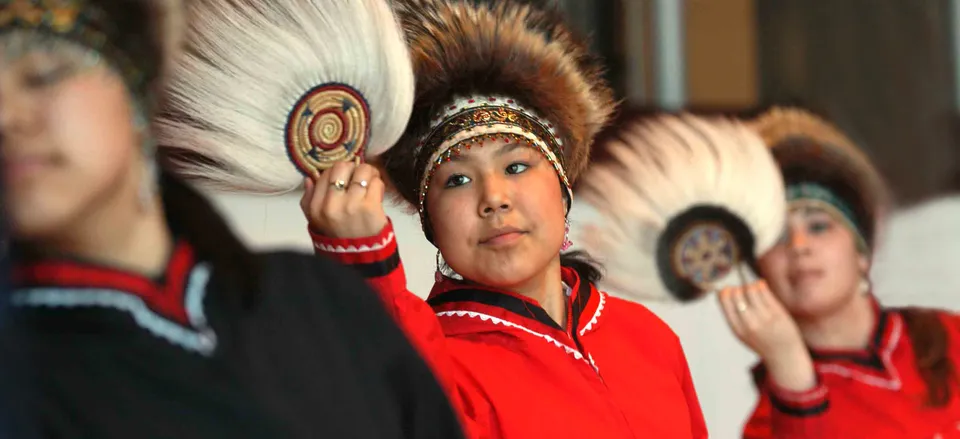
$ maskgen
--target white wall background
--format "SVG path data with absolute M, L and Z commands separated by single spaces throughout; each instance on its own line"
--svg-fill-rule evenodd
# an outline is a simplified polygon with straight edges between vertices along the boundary
M 960 310 L 960 196 L 933 201 L 896 214 L 890 219 L 888 232 L 875 262 L 873 280 L 878 295 L 887 304 L 916 304 Z M 752 354 L 740 345 L 727 328 L 715 301 L 707 299 L 695 304 L 682 307 L 655 303 L 647 305 L 670 325 L 682 340 L 712 438 L 733 439 L 738 437 L 743 422 L 753 407 L 755 395 L 747 370 L 755 360 Z M 213 197 L 241 235 L 252 247 L 264 249 L 283 247 L 313 251 L 306 233 L 306 223 L 299 210 L 299 193 L 276 197 L 263 197 L 217 194 Z M 396 209 L 387 209 L 396 229 L 410 290 L 422 296 L 426 295 L 432 285 L 436 251 L 422 236 L 417 219 Z M 587 217 L 593 213 L 582 206 L 575 206 L 571 220 Z

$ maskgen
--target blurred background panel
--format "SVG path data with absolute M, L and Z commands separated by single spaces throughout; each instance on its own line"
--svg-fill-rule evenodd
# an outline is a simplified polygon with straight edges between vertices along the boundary
M 827 115 L 847 131 L 873 155 L 903 204 L 912 204 L 950 189 L 960 161 L 956 131 L 958 105 L 953 0 L 938 0 L 881 2 L 812 0 L 779 0 L 775 2 L 758 2 L 757 15 L 759 42 L 760 94 L 764 102 L 796 101 L 806 103 Z
M 674 109 L 683 107 L 706 108 L 729 112 L 750 112 L 775 104 L 800 104 L 831 119 L 867 150 L 887 177 L 901 205 L 909 206 L 946 193 L 960 191 L 960 170 L 958 56 L 957 0 L 926 0 L 919 2 L 885 2 L 813 0 L 685 0 L 557 0 L 578 28 L 591 37 L 594 48 L 607 62 L 609 80 L 628 105 Z

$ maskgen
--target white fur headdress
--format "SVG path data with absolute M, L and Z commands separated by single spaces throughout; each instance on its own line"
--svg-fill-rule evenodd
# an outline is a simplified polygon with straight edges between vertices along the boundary
M 605 220 L 598 224 L 584 224 L 578 239 L 590 253 L 602 261 L 607 271 L 606 283 L 614 291 L 636 300 L 647 299 L 689 301 L 722 287 L 753 280 L 752 266 L 756 257 L 770 249 L 784 232 L 786 207 L 783 181 L 771 154 L 757 134 L 736 121 L 683 115 L 659 117 L 651 121 L 629 123 L 620 130 L 617 138 L 597 147 L 609 153 L 610 159 L 593 164 L 585 175 L 578 195 L 596 208 Z
M 336 161 L 375 157 L 390 148 L 402 134 L 413 108 L 414 80 L 409 53 L 401 30 L 387 0 L 193 0 L 188 3 L 188 28 L 185 51 L 169 81 L 167 106 L 156 122 L 157 140 L 178 173 L 213 188 L 261 193 L 281 193 L 299 188 L 304 175 L 315 175 Z

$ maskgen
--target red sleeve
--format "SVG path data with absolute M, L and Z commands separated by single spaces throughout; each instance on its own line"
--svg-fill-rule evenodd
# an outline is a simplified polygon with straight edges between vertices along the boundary
M 950 337 L 960 336 L 960 313 L 957 313 L 948 311 L 944 311 L 940 313 L 940 314 L 948 333 Z
M 779 388 L 760 372 L 758 378 L 760 398 L 756 408 L 744 427 L 743 439 L 809 439 L 829 437 L 830 426 L 828 389 L 818 381 L 817 386 L 805 392 L 794 392 Z
M 743 439 L 770 439 L 774 438 L 771 427 L 771 406 L 770 401 L 766 394 L 761 392 L 759 396 L 759 401 L 754 411 L 744 426 Z
M 708 433 L 705 420 L 694 385 L 687 360 L 678 339 L 677 344 L 680 351 L 680 361 L 682 365 L 682 375 L 681 380 L 683 389 L 687 403 L 691 424 L 692 438 L 697 439 L 704 439 L 708 438 Z
M 405 276 L 392 223 L 388 223 L 377 236 L 357 239 L 343 239 L 331 238 L 309 231 L 317 254 L 331 258 L 356 270 L 377 292 L 388 310 L 419 352 L 424 357 L 447 392 L 452 404 L 460 415 L 467 438 L 485 438 L 490 436 L 485 432 L 486 404 L 477 391 L 458 382 L 459 370 L 449 352 L 443 332 L 432 308 L 419 297 L 407 290 Z

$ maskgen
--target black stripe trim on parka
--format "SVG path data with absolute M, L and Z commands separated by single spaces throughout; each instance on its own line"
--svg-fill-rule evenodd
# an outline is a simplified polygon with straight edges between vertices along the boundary
M 564 328 L 551 318 L 543 308 L 510 295 L 481 289 L 464 288 L 443 293 L 427 300 L 428 305 L 435 308 L 445 304 L 461 302 L 471 302 L 499 308 L 522 317 L 533 319 L 547 326 L 560 331 L 565 332 Z M 576 297 L 571 305 L 572 313 L 570 325 L 573 329 L 573 339 L 578 349 L 583 350 L 578 337 L 579 322 L 592 294 L 591 285 L 581 277 Z
M 881 357 L 880 352 L 883 348 L 884 338 L 886 334 L 891 316 L 889 311 L 883 309 L 878 316 L 878 323 L 869 346 L 866 354 L 862 353 L 826 353 L 810 350 L 812 358 L 816 361 L 827 361 L 840 362 L 844 361 L 856 364 L 875 371 L 886 372 L 886 367 Z
M 476 303 L 499 308 L 522 317 L 533 319 L 547 326 L 560 331 L 565 331 L 541 307 L 509 295 L 486 290 L 465 288 L 445 292 L 427 300 L 428 305 L 435 308 L 445 304 L 461 302 Z
M 582 315 L 589 301 L 592 291 L 591 284 L 578 274 L 580 280 L 576 297 L 571 304 L 572 314 L 570 325 L 573 330 L 571 335 L 578 350 L 585 352 L 581 344 L 579 336 L 579 329 Z
M 395 251 L 388 257 L 380 261 L 365 263 L 359 263 L 349 264 L 350 267 L 358 272 L 363 277 L 367 279 L 381 277 L 391 274 L 394 271 L 399 267 L 401 262 L 399 251 Z
M 810 417 L 817 416 L 826 412 L 829 408 L 829 400 L 825 398 L 820 402 L 814 405 L 799 407 L 790 404 L 779 399 L 775 395 L 771 394 L 770 397 L 771 405 L 778 411 L 785 414 L 796 417 Z

